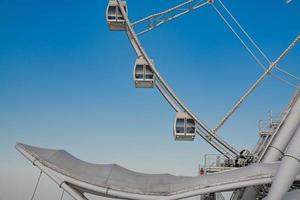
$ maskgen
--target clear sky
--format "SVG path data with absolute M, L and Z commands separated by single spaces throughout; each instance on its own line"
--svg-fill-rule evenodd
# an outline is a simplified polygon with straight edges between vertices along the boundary
M 105 19 L 106 0 L 88 1 L 26 0 L 0 0 L 0 175 L 0 200 L 18 200 L 29 199 L 39 172 L 14 149 L 15 142 L 20 142 L 43 147 L 65 149 L 81 159 L 96 163 L 116 163 L 133 170 L 151 173 L 166 172 L 179 175 L 197 175 L 197 164 L 202 161 L 204 153 L 216 153 L 198 137 L 194 142 L 173 142 L 172 129 L 175 114 L 156 89 L 135 89 L 132 76 L 133 66 L 136 56 L 124 32 L 109 32 Z M 161 27 L 141 37 L 143 45 L 168 83 L 197 116 L 213 128 L 234 103 L 259 76 L 263 72 L 218 16 L 211 6 L 207 6 Z M 300 2 L 296 0 L 287 5 L 282 0 L 262 1 L 258 0 L 240 1 L 223 0 L 227 6 L 270 58 L 274 60 L 300 32 Z M 272 109 L 274 113 L 279 113 L 288 102 L 295 89 L 269 76 L 247 101 L 218 133 L 237 149 L 252 148 L 257 140 L 258 120 L 267 118 L 268 111 Z M 135 20 L 170 7 L 183 1 L 128 0 L 130 20 Z M 280 63 L 280 67 L 300 76 L 300 46 L 298 46 Z M 58 189 L 47 177 L 43 177 L 37 199 L 49 200 L 58 199 Z M 298 82 L 275 71 L 273 72 L 296 84 Z

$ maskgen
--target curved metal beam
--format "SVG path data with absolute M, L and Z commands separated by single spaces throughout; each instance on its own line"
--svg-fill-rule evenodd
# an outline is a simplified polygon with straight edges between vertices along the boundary
M 236 149 L 231 146 L 218 136 L 201 121 L 192 113 L 178 97 L 175 93 L 168 85 L 162 77 L 159 72 L 155 67 L 155 65 L 151 62 L 150 58 L 142 46 L 138 38 L 138 37 L 133 29 L 134 28 L 130 26 L 130 22 L 125 10 L 124 11 L 123 2 L 120 0 L 116 0 L 119 6 L 121 12 L 124 17 L 125 21 L 127 25 L 127 34 L 132 45 L 138 57 L 142 57 L 146 60 L 150 67 L 153 71 L 156 76 L 157 80 L 161 86 L 163 86 L 165 90 L 170 96 L 170 98 L 166 98 L 168 102 L 170 102 L 172 98 L 174 102 L 169 104 L 174 105 L 176 104 L 181 107 L 181 109 L 190 115 L 201 128 L 203 133 L 204 132 L 211 137 L 211 139 L 215 140 L 218 145 L 227 151 L 222 153 L 233 157 L 237 156 L 239 153 Z M 222 150 L 218 149 L 216 150 L 220 151 Z M 165 94 L 162 95 L 165 97 Z M 212 146 L 211 142 L 209 142 Z M 215 145 L 214 148 L 216 148 Z

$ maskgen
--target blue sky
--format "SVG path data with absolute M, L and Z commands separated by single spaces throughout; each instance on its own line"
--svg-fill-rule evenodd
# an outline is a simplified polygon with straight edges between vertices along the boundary
M 29 199 L 38 173 L 14 148 L 16 141 L 44 147 L 65 149 L 83 160 L 98 163 L 117 163 L 134 170 L 152 173 L 166 172 L 181 175 L 196 175 L 198 163 L 202 161 L 204 153 L 215 152 L 198 137 L 194 142 L 173 142 L 172 127 L 175 114 L 156 89 L 135 89 L 132 77 L 133 66 L 136 56 L 124 32 L 109 32 L 105 19 L 105 12 L 107 1 L 70 1 L 2 0 L 0 4 L 0 169 L 0 200 Z M 214 127 L 234 103 L 259 76 L 263 72 L 221 20 L 211 6 L 207 6 L 161 27 L 141 37 L 143 45 L 168 83 L 194 113 L 210 127 Z M 282 0 L 270 1 L 236 1 L 224 0 L 225 4 L 271 59 L 275 60 L 286 47 L 300 32 L 300 2 L 295 0 L 287 6 Z M 257 140 L 257 121 L 266 118 L 269 109 L 278 114 L 288 102 L 294 91 L 292 87 L 272 78 L 268 77 L 247 101 L 219 132 L 227 141 L 238 149 L 247 148 L 251 149 Z M 170 7 L 183 1 L 175 0 L 170 2 L 151 0 L 146 1 L 128 0 L 129 17 L 132 21 Z M 300 48 L 299 45 L 280 63 L 280 67 L 300 76 Z M 47 200 L 58 198 L 57 187 L 44 176 L 38 197 Z M 299 83 L 275 71 L 273 72 L 296 84 Z

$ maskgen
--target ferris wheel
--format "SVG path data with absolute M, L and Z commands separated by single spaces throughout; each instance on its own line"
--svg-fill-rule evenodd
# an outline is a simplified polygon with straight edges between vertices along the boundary
M 122 31 L 126 32 L 135 52 L 137 56 L 136 61 L 134 65 L 133 76 L 136 88 L 157 88 L 164 98 L 169 103 L 176 113 L 175 116 L 173 132 L 175 140 L 184 141 L 193 141 L 196 135 L 200 136 L 215 149 L 227 158 L 232 159 L 240 156 L 240 152 L 221 137 L 217 135 L 217 131 L 239 107 L 243 102 L 256 88 L 263 80 L 266 76 L 271 74 L 271 71 L 275 68 L 279 69 L 278 64 L 289 51 L 292 47 L 288 48 L 276 61 L 271 62 L 259 48 L 258 46 L 245 30 L 242 27 L 225 6 L 222 1 L 218 1 L 230 15 L 247 36 L 267 59 L 270 64 L 270 67 L 264 67 L 258 59 L 243 41 L 214 4 L 214 0 L 189 0 L 183 3 L 159 13 L 153 14 L 142 19 L 132 22 L 129 20 L 128 13 L 128 7 L 126 1 L 122 0 L 110 0 L 107 7 L 106 14 L 106 18 L 110 31 Z M 211 129 L 192 112 L 176 94 L 160 74 L 152 59 L 149 56 L 139 40 L 139 36 L 149 32 L 168 22 L 201 8 L 206 6 L 212 6 L 229 27 L 232 30 L 245 46 L 254 57 L 260 66 L 264 68 L 265 72 L 237 102 L 234 106 L 225 116 L 215 128 Z M 137 26 L 142 27 L 137 34 L 135 30 Z M 280 78 L 274 75 L 271 75 L 279 80 Z M 292 46 L 299 41 L 295 40 Z M 240 151 L 245 153 L 245 150 Z
M 271 71 L 276 70 L 299 81 L 299 77 L 285 70 L 278 66 L 280 62 L 300 40 L 299 34 L 275 61 L 271 61 L 228 9 L 221 0 L 216 0 L 244 35 L 269 65 L 265 66 L 258 57 L 237 32 L 220 11 L 213 0 L 188 0 L 167 10 L 154 14 L 134 22 L 130 21 L 128 15 L 128 6 L 126 0 L 109 0 L 106 12 L 106 20 L 110 31 L 122 31 L 126 33 L 136 54 L 136 60 L 133 67 L 133 76 L 135 88 L 156 88 L 175 111 L 175 118 L 173 128 L 174 139 L 178 141 L 193 141 L 197 135 L 201 137 L 226 158 L 223 171 L 213 174 L 199 174 L 203 177 L 191 177 L 175 176 L 168 174 L 144 174 L 128 170 L 116 164 L 93 164 L 85 162 L 76 158 L 64 150 L 46 149 L 19 143 L 16 144 L 16 149 L 41 170 L 32 197 L 34 198 L 42 173 L 50 177 L 62 190 L 61 200 L 65 192 L 77 200 L 87 200 L 85 193 L 112 198 L 140 200 L 176 200 L 200 195 L 215 194 L 225 191 L 233 192 L 231 200 L 251 200 L 267 196 L 271 200 L 300 199 L 300 184 L 296 186 L 295 191 L 289 192 L 290 187 L 294 181 L 300 181 L 300 151 L 298 147 L 300 139 L 300 89 L 285 79 L 275 75 Z M 192 112 L 176 94 L 159 73 L 153 58 L 149 56 L 138 38 L 164 24 L 206 6 L 211 6 L 225 23 L 245 48 L 249 54 L 264 71 L 261 75 L 238 100 L 215 127 L 211 129 Z M 262 133 L 260 139 L 252 152 L 245 150 L 238 151 L 216 133 L 236 111 L 253 91 L 262 83 L 266 76 L 270 76 L 275 79 L 296 88 L 296 94 L 282 114 L 280 121 L 272 124 L 271 129 Z M 136 32 L 137 26 L 142 27 Z M 271 187 L 266 185 L 272 183 Z

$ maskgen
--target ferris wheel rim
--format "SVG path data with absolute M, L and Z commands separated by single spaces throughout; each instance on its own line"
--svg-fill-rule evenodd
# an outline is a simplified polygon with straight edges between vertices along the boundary
M 139 40 L 139 39 L 132 26 L 125 10 L 124 9 L 122 0 L 115 0 L 118 4 L 120 10 L 125 20 L 126 28 L 126 32 L 128 36 L 129 40 L 136 52 L 138 57 L 142 57 L 146 60 L 156 76 L 156 85 L 158 84 L 162 84 L 162 85 L 171 96 L 176 103 L 178 105 L 182 108 L 182 110 L 191 116 L 195 121 L 197 125 L 201 127 L 201 132 L 205 131 L 209 136 L 211 138 L 215 139 L 219 144 L 221 146 L 226 149 L 227 152 L 221 153 L 228 156 L 229 153 L 232 157 L 239 155 L 239 154 L 238 150 L 237 150 L 226 142 L 219 136 L 217 135 L 200 120 L 196 117 L 179 98 L 169 85 L 166 82 L 160 74 L 159 72 L 153 63 L 152 63 L 150 58 Z M 175 104 L 175 102 L 171 103 L 171 98 L 167 98 L 163 95 L 166 100 L 172 105 Z M 175 111 L 177 111 L 176 108 Z

